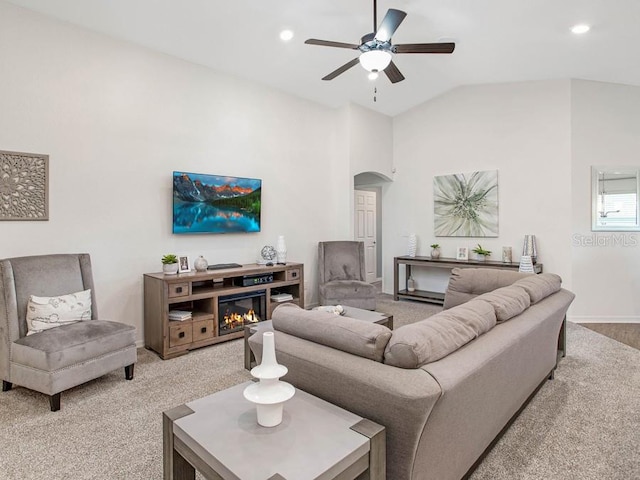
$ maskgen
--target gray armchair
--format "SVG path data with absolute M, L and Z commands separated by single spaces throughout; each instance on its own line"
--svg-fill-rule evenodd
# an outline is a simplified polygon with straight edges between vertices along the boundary
M 321 305 L 343 305 L 375 311 L 377 290 L 374 286 L 366 282 L 364 251 L 364 243 L 356 241 L 332 241 L 319 243 L 318 258 L 319 280 L 319 300 Z
M 118 368 L 124 367 L 126 380 L 132 379 L 137 358 L 134 327 L 113 321 L 98 320 L 90 259 L 89 254 L 60 254 L 14 258 L 0 260 L 0 373 L 3 383 L 3 391 L 9 391 L 14 384 L 49 395 L 51 411 L 60 410 L 60 392 L 99 377 Z M 27 336 L 27 306 L 30 295 L 53 297 L 79 292 L 91 288 L 91 319 L 49 329 Z

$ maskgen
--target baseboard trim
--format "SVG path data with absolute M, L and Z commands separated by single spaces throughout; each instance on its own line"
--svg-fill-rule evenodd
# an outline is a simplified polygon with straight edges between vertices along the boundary
M 591 316 L 571 315 L 567 316 L 567 320 L 573 323 L 622 323 L 627 324 L 636 323 L 640 323 L 640 316 Z

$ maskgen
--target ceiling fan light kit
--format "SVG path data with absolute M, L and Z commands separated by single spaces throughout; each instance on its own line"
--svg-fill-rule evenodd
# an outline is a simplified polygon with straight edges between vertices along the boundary
M 392 54 L 387 51 L 381 50 L 371 50 L 365 52 L 360 55 L 359 60 L 362 67 L 366 70 L 370 72 L 379 72 L 385 70 L 390 63 L 392 58 Z
M 307 44 L 357 50 L 361 52 L 359 56 L 325 76 L 321 80 L 331 80 L 359 63 L 370 73 L 369 77 L 371 80 L 371 74 L 383 71 L 392 83 L 400 82 L 405 78 L 394 63 L 392 58 L 394 54 L 418 53 L 422 54 L 426 53 L 431 54 L 435 53 L 446 54 L 453 53 L 456 44 L 452 42 L 440 43 L 392 44 L 391 39 L 397 29 L 406 16 L 405 12 L 394 9 L 389 9 L 378 27 L 376 22 L 377 2 L 373 0 L 373 24 L 375 33 L 370 33 L 363 36 L 360 44 L 354 44 L 316 39 L 309 39 L 304 42 Z

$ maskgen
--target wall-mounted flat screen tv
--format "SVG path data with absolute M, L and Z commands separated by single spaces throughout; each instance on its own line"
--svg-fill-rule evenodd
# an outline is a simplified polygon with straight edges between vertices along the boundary
M 179 234 L 200 233 L 228 233 L 259 232 L 261 216 L 261 179 L 256 179 L 181 172 L 173 171 L 173 233 Z

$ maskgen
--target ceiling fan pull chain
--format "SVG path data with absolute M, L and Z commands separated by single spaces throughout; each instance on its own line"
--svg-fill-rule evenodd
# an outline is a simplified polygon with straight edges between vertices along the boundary
M 374 95 L 373 99 L 374 103 L 377 102 L 377 96 L 376 98 L 377 91 L 377 87 L 374 87 Z

